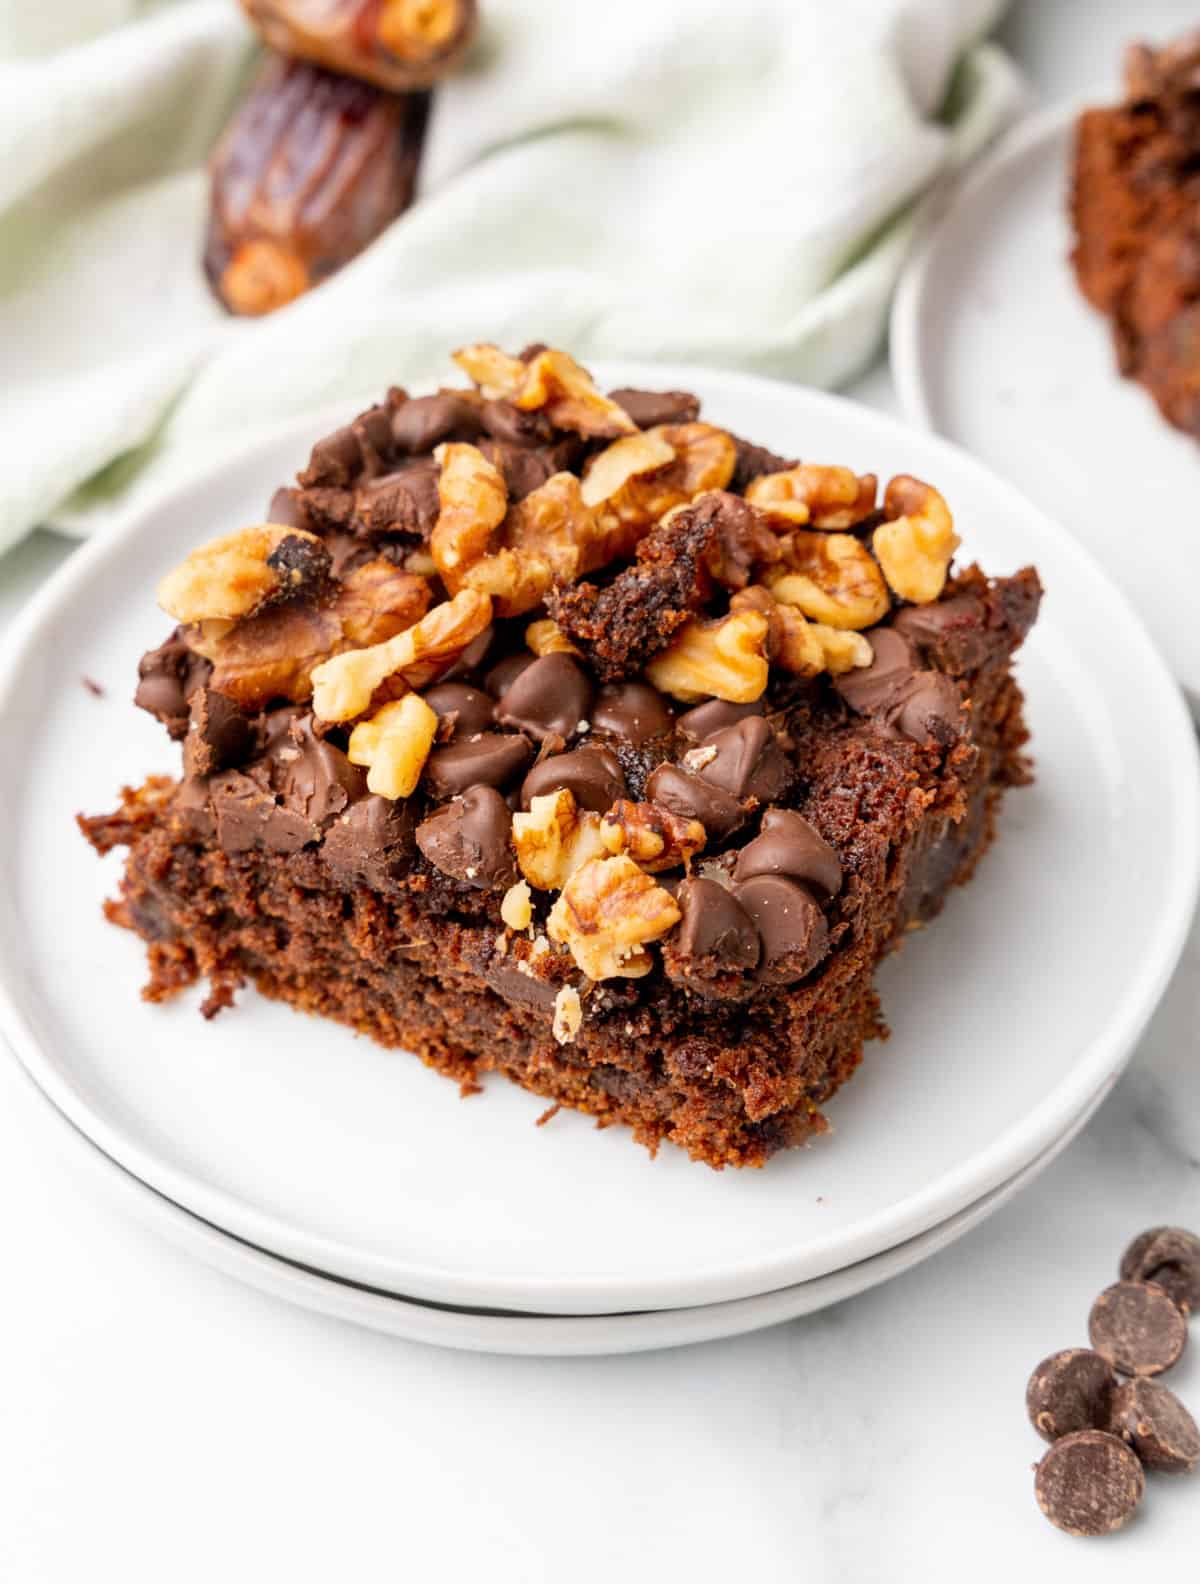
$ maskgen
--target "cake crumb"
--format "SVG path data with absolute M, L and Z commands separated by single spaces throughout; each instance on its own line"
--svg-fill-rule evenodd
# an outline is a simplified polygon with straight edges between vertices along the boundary
M 545 1110 L 536 1120 L 535 1126 L 541 1127 L 551 1121 L 561 1110 L 562 1106 L 561 1102 L 556 1102 Z
M 104 687 L 89 676 L 83 675 L 80 680 L 85 689 L 94 697 L 98 698 L 102 698 L 106 696 L 106 691 Z
M 501 917 L 508 926 L 517 932 L 529 927 L 532 917 L 531 893 L 527 881 L 521 880 L 508 888 L 502 900 L 500 909 Z

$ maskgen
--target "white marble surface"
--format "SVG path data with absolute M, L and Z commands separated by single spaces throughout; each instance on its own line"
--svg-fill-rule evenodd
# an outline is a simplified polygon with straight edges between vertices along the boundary
M 0 1061 L 0 1187 L 6 1254 L 0 1317 L 0 1578 L 7 1584 L 75 1584 L 83 1578 L 134 1584 L 423 1578 L 588 1583 L 616 1578 L 802 1579 L 811 1584 L 940 1584 L 961 1578 L 1101 1581 L 1149 1567 L 1187 1578 L 1200 1546 L 1200 1481 L 1156 1479 L 1137 1523 L 1108 1542 L 1072 1541 L 1050 1529 L 1033 1505 L 1030 1467 L 1041 1447 L 1022 1414 L 1024 1378 L 1044 1352 L 1085 1340 L 1086 1313 L 1128 1235 L 1158 1220 L 1200 1225 L 1200 927 L 1130 1072 L 1084 1136 L 1024 1195 L 960 1244 L 889 1286 L 810 1319 L 735 1341 L 668 1353 L 592 1361 L 511 1360 L 455 1354 L 395 1342 L 301 1313 L 235 1285 L 90 1201 L 30 1122 L 22 1087 Z M 1044 95 L 1074 94 L 1105 77 L 1130 26 L 1160 32 L 1195 19 L 1188 4 L 1121 4 L 1116 0 L 1026 0 L 1006 23 L 1005 36 Z M 0 626 L 70 549 L 42 534 L 0 562 Z M 1171 1383 L 1200 1407 L 1200 1352 L 1177 1369 Z M 857 393 L 885 407 L 894 405 L 886 373 L 875 371 Z

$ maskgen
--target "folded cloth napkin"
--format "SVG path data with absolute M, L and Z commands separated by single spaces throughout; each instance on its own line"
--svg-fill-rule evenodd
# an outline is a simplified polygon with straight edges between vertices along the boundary
M 1005 0 L 483 0 L 481 37 L 463 72 L 437 89 L 417 204 L 337 277 L 263 321 L 229 320 L 210 298 L 198 265 L 207 210 L 204 160 L 254 63 L 255 43 L 232 0 L 72 0 L 70 7 L 0 0 L 0 550 L 38 522 L 87 533 L 268 427 L 338 399 L 445 376 L 447 349 L 482 338 L 515 348 L 533 339 L 565 345 L 581 357 L 632 356 L 747 368 L 823 385 L 847 378 L 874 352 L 921 194 L 978 150 L 1013 112 L 1020 92 L 1012 67 L 983 37 Z

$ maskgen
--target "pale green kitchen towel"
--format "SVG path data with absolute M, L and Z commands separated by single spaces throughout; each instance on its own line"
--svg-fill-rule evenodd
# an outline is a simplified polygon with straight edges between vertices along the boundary
M 876 349 L 918 201 L 939 178 L 974 155 L 1013 113 L 1021 89 L 1004 55 L 982 40 L 1004 0 L 480 0 L 485 23 L 465 70 L 437 90 L 417 204 L 341 274 L 267 320 L 231 321 L 211 301 L 199 265 L 206 210 L 205 157 L 254 65 L 254 40 L 233 0 L 0 0 L 0 550 L 39 522 L 87 533 L 280 421 L 339 399 L 444 376 L 448 349 L 479 338 L 513 347 L 538 338 L 587 357 L 624 356 L 740 367 L 827 386 L 849 377 Z

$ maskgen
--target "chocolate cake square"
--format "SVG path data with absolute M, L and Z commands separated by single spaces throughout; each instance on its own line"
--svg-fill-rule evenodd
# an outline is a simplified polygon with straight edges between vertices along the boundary
M 1011 661 L 1037 615 L 1041 587 L 1032 568 L 1000 580 L 951 565 L 959 537 L 937 489 L 908 475 L 890 480 L 777 455 L 703 420 L 689 392 L 603 391 L 569 355 L 536 345 L 513 357 L 485 344 L 455 354 L 472 385 L 413 399 L 399 389 L 317 445 L 295 485 L 277 492 L 266 521 L 202 545 L 158 587 L 175 630 L 140 662 L 136 698 L 181 746 L 182 774 L 126 790 L 115 813 L 80 820 L 96 848 L 129 847 L 114 918 L 147 942 L 151 1001 L 206 979 L 205 1015 L 229 1006 L 242 984 L 412 1052 L 471 1092 L 493 1071 L 552 1102 L 626 1125 L 651 1150 L 668 1141 L 713 1167 L 754 1165 L 823 1131 L 822 1107 L 885 1029 L 873 981 L 880 960 L 936 913 L 990 844 L 1004 791 L 1028 780 L 1021 698 Z

